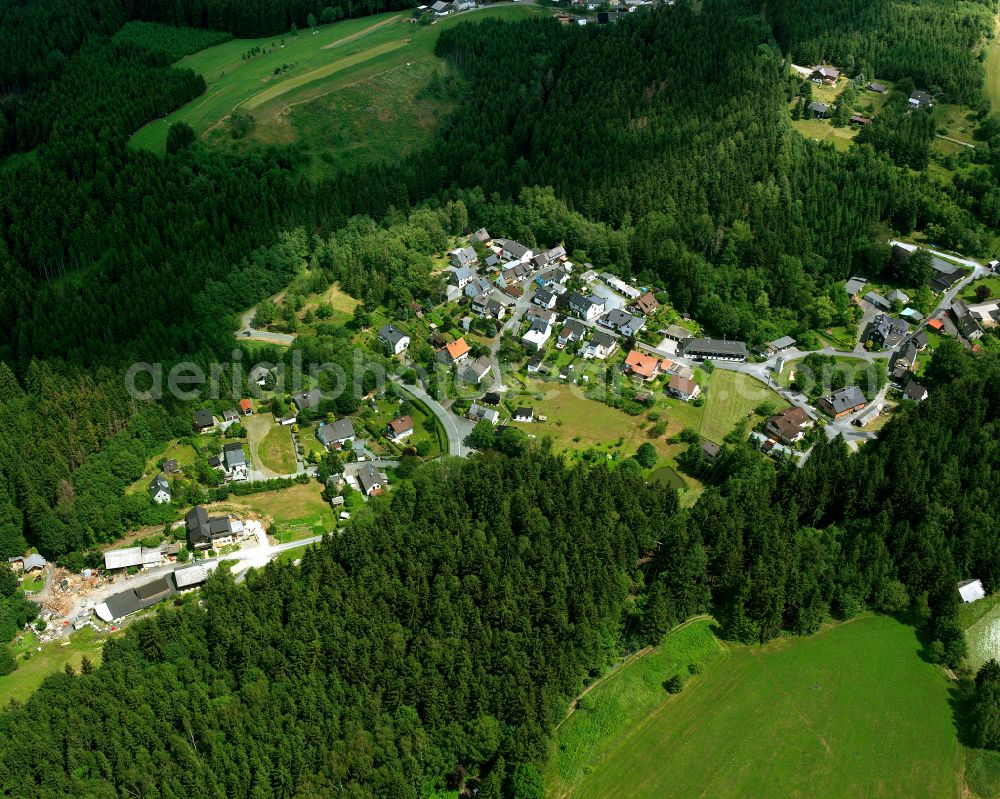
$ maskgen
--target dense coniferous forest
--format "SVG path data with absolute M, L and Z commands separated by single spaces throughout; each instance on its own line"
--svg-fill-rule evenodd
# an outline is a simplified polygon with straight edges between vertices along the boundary
M 533 243 L 563 242 L 602 265 L 665 286 L 671 303 L 717 334 L 761 341 L 827 324 L 845 309 L 837 281 L 856 271 L 876 276 L 890 267 L 886 235 L 932 227 L 941 244 L 976 254 L 1000 208 L 990 164 L 952 191 L 893 162 L 918 164 L 927 132 L 916 118 L 893 130 L 872 127 L 868 142 L 843 155 L 797 136 L 786 107 L 798 90 L 783 56 L 902 78 L 975 102 L 983 73 L 972 49 L 990 5 L 943 0 L 914 7 L 874 0 L 828 9 L 720 0 L 633 15 L 613 27 L 564 28 L 552 20 L 461 25 L 441 35 L 437 50 L 466 73 L 471 89 L 434 144 L 404 160 L 308 184 L 280 148 L 243 160 L 190 143 L 162 160 L 126 147 L 134 129 L 205 90 L 201 77 L 168 67 L 170 60 L 217 35 L 180 31 L 175 39 L 127 20 L 164 21 L 239 35 L 274 34 L 307 20 L 386 10 L 375 4 L 280 2 L 158 4 L 32 0 L 0 9 L 0 331 L 0 555 L 35 545 L 52 558 L 83 550 L 151 520 L 148 499 L 123 495 L 161 443 L 189 429 L 190 406 L 138 404 L 125 395 L 121 372 L 130 362 L 227 359 L 238 314 L 305 273 L 320 288 L 336 280 L 365 303 L 399 309 L 429 293 L 426 255 L 450 233 L 484 224 Z M 732 637 L 757 642 L 871 608 L 914 612 L 929 625 L 935 658 L 953 664 L 963 653 L 954 615 L 955 580 L 973 574 L 1000 589 L 996 490 L 1000 364 L 941 346 L 931 366 L 932 399 L 899 415 L 873 444 L 851 457 L 840 443 L 820 444 L 803 470 L 778 468 L 737 444 L 704 470 L 709 489 L 694 508 L 680 511 L 673 493 L 644 485 L 633 469 L 569 469 L 544 449 L 431 466 L 378 505 L 375 517 L 306 556 L 301 571 L 273 564 L 239 588 L 221 575 L 205 590 L 205 601 L 143 623 L 108 647 L 103 667 L 52 678 L 28 704 L 0 715 L 0 792 L 28 796 L 420 796 L 472 774 L 486 775 L 479 797 L 515 796 L 545 758 L 549 732 L 583 677 L 689 615 L 710 607 Z M 301 346 L 307 360 L 347 362 L 350 335 L 330 328 Z M 23 609 L 0 584 L 0 637 L 22 621 Z

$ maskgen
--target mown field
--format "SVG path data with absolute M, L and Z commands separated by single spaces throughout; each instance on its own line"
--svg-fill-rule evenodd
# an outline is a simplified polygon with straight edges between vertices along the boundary
M 697 796 L 718 798 L 781 797 L 896 799 L 941 799 L 960 796 L 962 759 L 949 702 L 949 683 L 938 668 L 920 659 L 920 646 L 914 629 L 884 616 L 865 616 L 806 638 L 782 640 L 764 647 L 735 647 L 710 665 L 677 696 L 664 695 L 659 707 L 630 731 L 603 759 L 594 759 L 581 783 L 566 789 L 550 781 L 550 797 L 644 799 Z
M 543 12 L 536 7 L 506 6 L 454 15 L 428 26 L 405 23 L 406 14 L 396 13 L 352 19 L 292 34 L 253 40 L 235 39 L 180 59 L 175 66 L 203 74 L 208 85 L 205 94 L 170 114 L 143 127 L 132 137 L 131 145 L 163 154 L 168 128 L 175 121 L 186 121 L 204 140 L 229 148 L 244 149 L 256 145 L 298 143 L 310 173 L 374 158 L 395 157 L 428 138 L 451 106 L 451 97 L 428 90 L 442 62 L 433 55 L 434 44 L 441 30 L 461 22 L 492 17 L 515 19 Z M 253 122 L 236 140 L 226 120 L 233 114 L 250 116 Z
M 55 641 L 41 645 L 41 652 L 35 635 L 31 633 L 21 634 L 10 649 L 17 663 L 17 669 L 10 674 L 0 677 L 0 706 L 6 706 L 10 700 L 26 701 L 47 676 L 59 672 L 68 665 L 78 671 L 83 658 L 87 657 L 95 667 L 100 664 L 103 644 L 107 637 L 88 627 L 72 634 L 66 641 Z
M 273 523 L 276 538 L 282 543 L 318 535 L 333 529 L 335 525 L 335 515 L 330 505 L 322 499 L 320 486 L 313 482 L 279 490 L 264 492 L 243 497 L 234 497 L 227 501 L 209 506 L 211 510 L 225 510 L 237 513 L 249 510 L 264 518 L 266 522 Z

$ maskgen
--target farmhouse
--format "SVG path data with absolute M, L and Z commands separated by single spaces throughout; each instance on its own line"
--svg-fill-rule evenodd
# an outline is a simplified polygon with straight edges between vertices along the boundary
M 227 545 L 235 542 L 235 537 L 232 522 L 228 517 L 218 517 L 210 518 L 204 508 L 200 506 L 195 506 L 185 515 L 185 527 L 188 542 L 192 549 L 202 549 Z
M 811 76 L 812 82 L 821 83 L 828 85 L 834 85 L 840 76 L 840 70 L 831 66 L 819 66 L 814 69 Z
M 393 356 L 398 356 L 408 348 L 410 343 L 410 337 L 404 332 L 391 324 L 385 324 L 380 329 L 378 335 L 380 341 Z
M 660 360 L 654 356 L 645 354 L 637 350 L 632 350 L 625 359 L 624 368 L 625 373 L 633 375 L 647 381 L 651 381 L 659 375 Z
M 162 504 L 169 503 L 171 499 L 169 484 L 165 476 L 161 474 L 154 478 L 149 487 L 152 499 L 157 504 Z
M 977 579 L 969 579 L 958 583 L 957 587 L 961 598 L 964 603 L 971 603 L 980 600 L 986 596 L 981 580 Z
M 354 440 L 356 436 L 352 420 L 346 417 L 331 423 L 322 425 L 317 432 L 317 439 L 328 449 L 341 449 L 348 443 Z
M 741 341 L 734 341 L 705 338 L 691 338 L 683 346 L 683 355 L 694 360 L 718 360 L 740 362 L 746 361 L 748 357 L 748 351 L 745 343 Z
M 668 393 L 677 398 L 687 402 L 697 397 L 700 393 L 700 386 L 692 380 L 678 375 L 672 375 L 669 380 L 667 389 Z
M 319 406 L 322 396 L 321 392 L 317 387 L 307 392 L 302 392 L 292 395 L 292 401 L 296 408 L 299 412 L 310 410 Z
M 840 418 L 862 409 L 866 403 L 864 395 L 857 386 L 849 386 L 834 392 L 830 395 L 819 400 L 816 407 L 836 419 Z
M 614 337 L 609 334 L 602 331 L 597 331 L 586 345 L 582 354 L 585 359 L 594 358 L 602 360 L 608 357 L 617 348 L 617 343 Z
M 767 433 L 784 444 L 791 444 L 802 439 L 805 434 L 805 430 L 813 426 L 813 421 L 804 409 L 794 406 L 769 418 L 764 429 Z
M 386 430 L 387 436 L 394 441 L 400 441 L 412 435 L 414 431 L 413 419 L 410 415 L 406 415 L 394 419 L 388 423 Z
M 245 481 L 248 477 L 248 467 L 243 449 L 242 444 L 238 443 L 231 443 L 225 445 L 223 449 L 223 466 L 229 479 L 236 481 Z

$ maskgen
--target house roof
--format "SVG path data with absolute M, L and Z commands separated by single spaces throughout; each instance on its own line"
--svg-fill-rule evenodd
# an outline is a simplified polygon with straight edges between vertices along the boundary
M 845 291 L 851 296 L 857 295 L 867 283 L 866 279 L 859 277 L 852 277 L 851 279 L 845 282 L 844 287 Z
M 515 411 L 514 416 L 517 419 L 533 419 L 533 407 L 529 406 L 518 407 Z
M 903 396 L 910 400 L 921 401 L 927 393 L 927 389 L 915 381 L 910 381 L 903 390 Z
M 651 291 L 648 291 L 633 302 L 633 306 L 642 314 L 647 315 L 653 312 L 659 307 L 659 303 L 655 298 Z
M 162 473 L 153 479 L 149 486 L 151 491 L 154 495 L 161 490 L 165 491 L 169 493 L 169 484 L 166 478 Z
M 514 240 L 502 239 L 499 242 L 504 251 L 508 253 L 512 258 L 521 259 L 529 250 L 529 248 L 522 244 Z
M 26 572 L 39 568 L 43 568 L 46 564 L 45 558 L 39 554 L 35 553 L 32 553 L 22 559 L 23 570 Z
M 925 91 L 920 90 L 916 90 L 911 93 L 909 100 L 923 104 L 930 104 L 933 100 L 932 95 Z
M 323 425 L 317 432 L 317 438 L 325 445 L 342 442 L 355 437 L 355 432 L 351 418 L 345 417 L 328 424 Z
M 481 242 L 488 242 L 491 238 L 486 228 L 480 228 L 472 234 L 475 239 Z
M 360 468 L 357 475 L 358 480 L 366 494 L 369 494 L 378 486 L 385 483 L 385 477 L 370 463 L 365 463 Z
M 240 400 L 239 405 L 240 409 L 245 413 L 252 411 L 253 407 L 252 400 L 248 398 L 244 398 Z
M 796 344 L 796 339 L 790 336 L 784 336 L 769 342 L 769 347 L 776 350 L 781 350 L 789 348 Z
M 692 338 L 685 343 L 684 354 L 692 353 L 701 354 L 720 354 L 726 356 L 730 356 L 746 358 L 748 354 L 746 344 L 742 341 L 705 338 Z
M 657 357 L 643 353 L 637 350 L 632 350 L 626 358 L 625 365 L 628 370 L 647 379 L 653 377 L 657 372 L 659 367 L 660 361 Z
M 850 386 L 839 390 L 824 398 L 827 404 L 838 414 L 866 403 L 865 397 L 858 386 Z
M 322 396 L 321 392 L 317 387 L 306 392 L 300 392 L 292 396 L 293 402 L 300 411 L 310 409 L 319 405 Z
M 446 345 L 445 349 L 452 360 L 456 360 L 469 352 L 470 348 L 463 337 Z
M 411 416 L 408 415 L 404 416 L 398 417 L 389 422 L 389 428 L 397 435 L 413 430 L 413 420 Z
M 138 611 L 142 610 L 174 595 L 176 591 L 170 575 L 166 575 L 136 588 L 132 588 L 110 597 L 103 603 L 107 611 L 107 621 L 117 620 Z M 103 618 L 105 614 L 98 613 Z
M 690 379 L 675 374 L 670 377 L 668 386 L 671 390 L 688 395 L 694 394 L 698 387 L 697 383 Z
M 866 88 L 871 91 L 879 93 L 882 93 L 886 91 L 886 87 L 884 84 L 873 82 L 869 82 Z
M 471 420 L 480 421 L 487 421 L 495 425 L 499 419 L 499 414 L 497 410 L 474 402 L 470 407 L 467 415 Z
M 837 79 L 840 75 L 840 70 L 834 67 L 828 66 L 821 66 L 814 69 L 814 74 L 819 74 L 825 78 Z
M 492 391 L 485 394 L 482 399 L 483 403 L 491 405 L 498 405 L 501 400 L 501 394 L 496 391 Z
M 602 331 L 596 331 L 591 338 L 591 345 L 594 347 L 601 347 L 608 348 L 616 344 L 616 339 L 609 333 Z
M 406 333 L 391 324 L 385 324 L 380 329 L 378 334 L 380 339 L 387 344 L 394 347 L 402 340 L 408 337 Z
M 943 324 L 941 320 L 937 318 L 934 318 L 927 321 L 927 327 L 936 330 L 940 330 L 943 328 Z
M 205 582 L 208 576 L 208 569 L 203 565 L 197 565 L 173 571 L 174 581 L 178 589 L 184 589 Z
M 820 102 L 814 101 L 809 103 L 808 109 L 815 112 L 823 114 L 827 113 L 829 110 L 829 105 Z
M 235 467 L 246 464 L 246 457 L 242 445 L 238 443 L 225 444 L 223 451 L 223 459 L 227 469 L 230 470 Z
M 876 307 L 887 308 L 892 304 L 887 299 L 883 297 L 875 291 L 869 291 L 864 295 L 863 299 Z
M 203 428 L 214 426 L 214 419 L 211 410 L 204 408 L 197 410 L 194 414 L 194 423 L 196 427 Z

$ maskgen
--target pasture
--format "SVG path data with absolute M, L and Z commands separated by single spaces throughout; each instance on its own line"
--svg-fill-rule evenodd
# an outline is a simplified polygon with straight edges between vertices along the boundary
M 733 647 L 675 696 L 662 695 L 660 706 L 638 723 L 603 759 L 594 759 L 582 782 L 565 790 L 550 780 L 550 797 L 648 799 L 670 796 L 710 796 L 714 799 L 774 796 L 832 799 L 861 795 L 870 799 L 941 799 L 961 796 L 961 755 L 949 702 L 949 683 L 938 668 L 920 659 L 920 646 L 914 629 L 886 616 L 865 616 L 805 638 L 783 639 L 762 647 Z
M 732 431 L 735 425 L 742 421 L 748 421 L 748 425 L 752 427 L 760 420 L 753 412 L 756 407 L 765 402 L 772 403 L 777 411 L 789 407 L 789 403 L 759 381 L 747 375 L 717 368 L 711 375 L 707 400 L 704 406 L 699 431 L 703 437 L 720 444 L 725 435 Z
M 387 146 L 399 126 L 404 143 L 422 141 L 439 119 L 426 119 L 425 109 L 412 107 L 422 76 L 429 80 L 434 68 L 442 63 L 432 53 L 440 31 L 463 21 L 494 17 L 516 19 L 543 12 L 536 7 L 502 6 L 450 16 L 427 26 L 404 23 L 405 14 L 395 13 L 345 20 L 311 30 L 253 40 L 235 39 L 182 58 L 175 65 L 202 74 L 207 84 L 206 93 L 170 114 L 143 127 L 132 137 L 131 144 L 163 155 L 169 125 L 181 120 L 192 126 L 198 136 L 217 145 L 241 148 L 254 144 L 288 144 L 296 142 L 315 154 L 329 145 L 338 146 L 334 161 L 351 162 L 343 152 L 358 147 L 370 156 L 400 155 Z M 249 123 L 234 133 L 226 121 L 232 114 L 249 115 Z M 377 143 L 353 142 L 350 137 L 372 131 L 379 126 Z M 313 106 L 309 103 L 349 87 L 359 87 Z M 394 103 L 400 104 L 393 118 L 381 118 L 379 108 L 384 112 Z M 390 72 L 404 73 L 409 69 L 416 78 L 389 79 Z
M 10 700 L 26 701 L 47 676 L 60 672 L 68 665 L 78 671 L 83 657 L 87 657 L 95 667 L 100 664 L 103 645 L 108 636 L 101 635 L 88 626 L 81 630 L 73 633 L 64 641 L 56 640 L 41 645 L 41 652 L 35 633 L 21 633 L 11 646 L 11 652 L 17 663 L 17 669 L 9 675 L 0 676 L 0 706 L 6 706 Z

